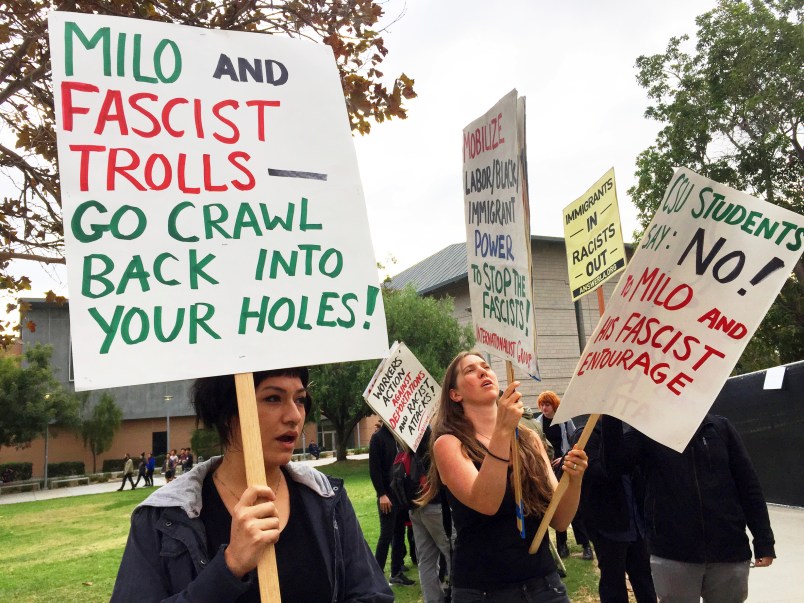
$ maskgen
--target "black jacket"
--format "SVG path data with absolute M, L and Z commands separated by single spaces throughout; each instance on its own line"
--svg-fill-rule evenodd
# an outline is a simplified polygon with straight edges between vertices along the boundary
M 602 424 L 598 421 L 585 447 L 588 459 L 588 466 L 583 477 L 580 504 L 580 508 L 587 531 L 591 536 L 595 536 L 601 530 L 608 532 L 622 532 L 628 529 L 630 524 L 629 503 L 621 474 L 617 473 L 612 475 L 607 472 L 601 457 L 602 435 Z M 644 482 L 641 478 L 641 473 L 638 468 L 629 474 L 633 491 L 637 504 L 637 512 L 642 516 L 642 499 L 644 495 Z M 575 435 L 580 435 L 582 428 L 578 428 Z M 573 445 L 578 440 L 573 437 Z
M 223 551 L 225 545 L 211 557 L 207 554 L 206 532 L 201 519 L 202 487 L 205 476 L 220 463 L 222 457 L 213 457 L 152 494 L 133 512 L 130 531 L 111 599 L 112 603 L 168 601 L 172 602 L 217 603 L 233 602 L 249 589 L 256 576 L 256 570 L 249 573 L 246 580 L 237 579 L 226 567 Z M 333 593 L 332 603 L 391 603 L 393 594 L 366 543 L 352 506 L 340 479 L 328 477 L 305 465 L 290 463 L 286 467 L 291 478 L 301 485 L 299 492 L 312 516 L 318 518 L 309 525 L 316 541 L 310 545 L 319 547 L 327 569 L 327 576 L 316 578 L 329 580 Z
M 369 447 L 369 467 L 370 477 L 378 498 L 385 494 L 390 498 L 392 495 L 390 487 L 391 469 L 397 453 L 396 440 L 388 428 L 383 424 L 371 437 Z
M 745 530 L 747 526 L 752 532 L 755 557 L 775 557 L 774 540 L 766 504 L 758 479 L 746 450 L 736 430 L 725 418 L 708 413 L 683 453 L 679 453 L 647 437 L 636 430 L 623 435 L 621 421 L 607 416 L 603 417 L 603 467 L 609 475 L 628 471 L 638 464 L 642 469 L 646 482 L 644 505 L 648 544 L 651 554 L 668 559 L 691 563 L 737 562 L 751 560 L 751 550 Z

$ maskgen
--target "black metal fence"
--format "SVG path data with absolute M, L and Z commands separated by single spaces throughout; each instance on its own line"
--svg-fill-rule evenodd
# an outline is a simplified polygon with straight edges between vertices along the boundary
M 804 507 L 804 472 L 798 462 L 804 454 L 804 361 L 786 365 L 781 389 L 764 389 L 766 370 L 728 379 L 712 408 L 712 413 L 727 417 L 739 432 L 748 450 L 762 485 L 767 502 Z

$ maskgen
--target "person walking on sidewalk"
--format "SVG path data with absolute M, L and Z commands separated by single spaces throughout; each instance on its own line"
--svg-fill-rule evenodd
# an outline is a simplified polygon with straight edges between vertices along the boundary
M 123 491 L 127 478 L 131 486 L 131 490 L 135 489 L 135 485 L 133 479 L 133 474 L 134 470 L 133 466 L 133 462 L 128 452 L 125 455 L 125 460 L 123 472 L 123 477 L 120 488 L 119 487 L 118 491 Z
M 156 460 L 152 453 L 149 453 L 147 456 L 146 468 L 147 466 L 146 475 L 146 486 L 153 487 L 153 476 L 155 469 Z
M 136 482 L 134 483 L 134 487 L 138 486 L 141 478 L 142 478 L 147 486 L 147 466 L 144 452 L 142 452 L 139 459 L 138 468 L 138 476 Z

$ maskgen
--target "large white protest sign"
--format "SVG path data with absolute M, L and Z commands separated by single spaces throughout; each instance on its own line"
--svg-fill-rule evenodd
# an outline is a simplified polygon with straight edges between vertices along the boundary
M 614 169 L 610 168 L 586 193 L 563 209 L 563 218 L 570 290 L 574 302 L 604 283 L 626 266 L 626 257 L 621 228 L 614 173 Z
M 394 434 L 408 445 L 412 450 L 416 451 L 423 436 L 437 407 L 441 391 L 439 386 L 405 344 L 395 342 L 390 351 L 388 357 L 380 363 L 363 395 L 365 400 L 390 428 Z
M 469 286 L 473 322 L 478 349 L 509 361 L 539 380 L 531 271 L 529 209 L 526 189 L 524 103 L 513 90 L 499 101 L 490 111 L 467 126 L 463 133 L 463 174 Z
M 338 72 L 330 47 L 276 36 L 202 29 L 149 21 L 53 11 L 49 21 L 76 380 L 78 390 L 310 364 L 383 357 L 387 350 L 386 326 L 358 170 Z
M 804 241 L 804 217 L 708 179 L 683 168 L 675 172 L 662 201 L 635 254 L 619 282 L 598 325 L 587 344 L 554 420 L 560 422 L 582 413 L 605 413 L 622 419 L 659 442 L 680 452 L 686 446 L 802 253 Z

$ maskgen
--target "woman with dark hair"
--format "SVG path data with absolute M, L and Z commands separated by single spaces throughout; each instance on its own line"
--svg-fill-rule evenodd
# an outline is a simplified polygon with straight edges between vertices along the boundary
M 501 395 L 496 375 L 478 352 L 463 352 L 452 361 L 445 375 L 439 408 L 433 422 L 432 459 L 428 480 L 431 486 L 419 502 L 424 504 L 444 486 L 457 532 L 453 557 L 452 598 L 453 603 L 526 601 L 540 603 L 569 601 L 545 539 L 533 556 L 528 553 L 528 548 L 557 485 L 542 443 L 532 430 L 519 426 L 519 446 L 525 538 L 517 530 L 515 505 L 511 477 L 511 440 L 523 414 L 521 394 L 515 390 L 521 384 L 514 380 Z M 564 468 L 571 481 L 550 524 L 557 529 L 566 529 L 577 508 L 581 481 L 587 462 L 585 452 L 573 449 L 564 457 Z
M 226 454 L 195 465 L 191 471 L 154 493 L 133 511 L 131 528 L 111 601 L 260 602 L 256 568 L 267 546 L 274 545 L 282 601 L 385 602 L 394 598 L 366 543 L 341 480 L 325 476 L 308 465 L 289 462 L 312 402 L 307 389 L 309 378 L 307 367 L 254 373 L 254 380 L 267 486 L 247 485 L 234 379 L 232 375 L 197 379 L 193 388 L 193 402 L 198 420 L 218 431 Z

